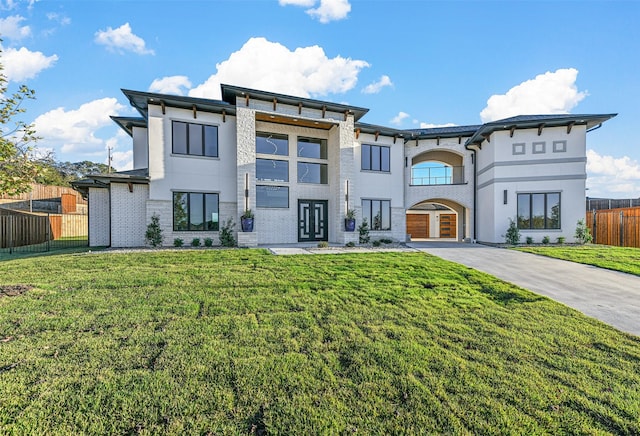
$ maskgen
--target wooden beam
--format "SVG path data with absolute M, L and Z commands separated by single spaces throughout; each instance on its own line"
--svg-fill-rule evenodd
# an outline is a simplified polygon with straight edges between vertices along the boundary
M 513 137 L 514 135 L 515 129 L 516 131 L 516 126 L 512 126 L 510 129 L 510 137 Z
M 377 131 L 375 133 L 375 141 L 377 142 L 379 135 L 379 133 L 381 132 Z
M 361 129 L 359 128 L 357 128 L 355 132 L 356 134 L 355 133 L 355 138 L 358 139 L 361 132 Z
M 245 94 L 245 103 L 247 108 L 249 105 L 249 100 L 250 98 L 249 94 Z
M 490 138 L 491 134 L 484 134 L 482 135 L 485 140 L 490 143 Z
M 325 118 L 326 109 L 326 105 L 323 105 L 322 110 L 322 118 Z
M 345 110 L 344 115 L 344 121 L 346 121 L 347 120 L 349 111 L 347 110 Z
M 575 125 L 575 121 L 570 122 L 567 126 L 567 134 L 570 134 L 573 126 Z
M 439 147 L 440 143 L 440 137 L 436 137 L 436 145 L 438 145 Z
M 542 123 L 538 126 L 538 136 L 541 136 L 542 131 L 545 125 L 546 124 Z
M 129 192 L 132 193 L 133 191 L 133 186 L 132 182 L 128 182 L 127 184 L 128 186 Z
M 226 110 L 223 109 L 222 112 L 222 116 L 223 122 L 226 122 Z
M 298 113 L 300 116 L 302 109 L 302 102 L 299 102 L 298 107 Z
M 273 100 L 273 111 L 276 111 L 277 105 L 277 100 L 275 97 Z
M 396 135 L 394 135 L 393 143 L 395 144 L 398 137 L 397 133 Z
M 193 116 L 195 120 L 197 117 L 197 111 L 195 103 L 194 105 L 192 105 Z
M 160 104 L 161 106 L 163 116 L 166 112 L 165 102 L 161 100 Z
M 458 144 L 461 144 L 461 138 L 463 137 L 459 136 L 458 139 Z

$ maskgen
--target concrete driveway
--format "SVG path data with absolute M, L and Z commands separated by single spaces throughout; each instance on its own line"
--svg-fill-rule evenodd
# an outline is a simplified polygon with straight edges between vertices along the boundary
M 590 266 L 517 251 L 474 244 L 435 242 L 411 242 L 409 246 L 434 255 L 487 273 L 562 303 L 626 332 L 640 336 L 640 277 Z

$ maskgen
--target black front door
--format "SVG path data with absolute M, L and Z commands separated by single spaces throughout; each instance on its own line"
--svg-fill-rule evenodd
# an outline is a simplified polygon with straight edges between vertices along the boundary
M 328 236 L 327 224 L 328 218 L 328 200 L 298 200 L 298 242 L 315 241 L 328 241 Z

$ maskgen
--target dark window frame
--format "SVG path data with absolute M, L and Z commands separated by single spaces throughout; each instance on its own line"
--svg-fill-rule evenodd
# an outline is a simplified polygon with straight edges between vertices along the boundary
M 256 158 L 256 180 L 260 181 L 271 182 L 283 183 L 284 182 L 288 183 L 290 178 L 289 171 L 289 160 L 275 159 L 264 158 L 258 157 L 260 158 Z M 275 165 L 284 163 L 286 166 L 286 180 L 280 180 L 261 178 L 259 174 L 258 161 L 271 162 L 275 164 Z
M 271 208 L 280 209 L 290 209 L 290 191 L 289 186 L 283 185 L 258 184 L 257 184 L 256 187 L 256 208 L 263 208 L 267 209 Z M 260 205 L 259 199 L 261 188 L 275 188 L 286 189 L 287 195 L 287 206 Z
M 173 231 L 180 232 L 206 232 L 219 231 L 219 225 L 220 219 L 219 210 L 219 193 L 205 192 L 177 191 L 173 191 L 172 195 L 173 225 Z M 192 206 L 192 196 L 202 195 L 202 229 L 192 228 L 192 214 L 191 210 Z M 176 219 L 177 212 L 176 205 L 176 195 L 186 195 L 186 212 L 185 216 L 186 220 L 186 228 L 180 228 L 179 223 Z M 208 196 L 215 197 L 216 208 L 218 216 L 217 217 L 217 221 L 211 221 L 211 228 L 203 228 L 207 226 L 207 200 Z
M 290 146 L 289 142 L 289 136 L 285 134 L 280 134 L 268 132 L 264 132 L 258 131 L 260 132 L 256 132 L 256 154 L 262 154 L 278 156 L 289 156 L 289 150 Z M 286 153 L 278 153 L 278 147 L 279 146 L 275 145 L 277 151 L 273 152 L 258 151 L 258 138 L 263 138 L 268 139 L 268 137 L 272 137 L 279 140 L 286 140 L 287 143 L 286 148 Z
M 380 145 L 362 144 L 361 157 L 361 170 L 366 171 L 371 171 L 389 173 L 391 165 L 390 161 L 391 157 L 391 146 Z M 367 147 L 368 152 L 363 151 Z M 364 157 L 368 155 L 368 159 Z M 384 159 L 386 156 L 386 162 Z
M 298 158 L 309 159 L 315 159 L 328 160 L 328 141 L 325 139 L 299 136 L 297 139 L 297 148 L 296 152 Z M 306 144 L 317 144 L 319 147 L 319 157 L 313 156 L 307 156 L 301 153 L 301 143 Z
M 368 226 L 371 231 L 392 231 L 392 223 L 391 219 L 392 217 L 391 204 L 391 200 L 363 198 L 361 201 L 362 209 L 362 215 L 363 219 L 367 218 Z M 387 204 L 388 212 L 387 218 L 388 220 L 388 228 L 381 228 L 377 228 L 376 224 L 374 221 L 375 216 L 373 216 L 374 206 L 375 203 L 377 203 L 380 211 L 380 227 L 381 227 L 385 220 L 382 214 L 384 212 L 383 205 Z M 365 203 L 368 202 L 369 204 L 368 210 L 366 210 Z
M 562 207 L 561 192 L 557 191 L 549 192 L 525 192 L 517 193 L 517 227 L 521 230 L 561 230 L 561 219 Z M 536 222 L 541 221 L 534 216 L 534 196 L 543 196 L 543 207 L 544 211 L 542 221 L 542 226 L 536 226 Z M 557 205 L 558 207 L 557 218 L 553 219 L 549 217 L 554 215 L 552 211 L 555 203 L 550 205 L 548 197 L 552 195 L 557 195 Z M 523 217 L 520 213 L 521 205 L 528 209 L 528 216 Z M 553 226 L 554 219 L 557 223 L 557 226 Z
M 178 120 L 172 120 L 172 154 L 183 155 L 219 158 L 219 130 L 217 125 L 194 123 Z M 176 138 L 175 127 L 177 123 L 186 125 L 185 132 L 184 145 L 186 149 L 186 152 L 176 151 Z M 207 131 L 209 129 L 215 129 L 215 154 L 207 154 L 207 140 L 208 136 Z M 201 126 L 200 143 L 199 145 L 191 144 L 190 134 L 191 128 L 197 126 Z M 190 150 L 193 149 L 198 149 L 202 152 L 197 153 Z
M 296 166 L 297 170 L 297 182 L 305 184 L 315 184 L 328 185 L 328 164 L 324 163 L 314 162 L 298 161 Z M 316 165 L 320 167 L 320 181 L 316 182 L 317 181 L 307 181 L 301 180 L 300 165 Z M 324 174 L 324 182 L 323 179 L 323 172 Z M 322 167 L 324 169 L 324 173 L 323 171 Z

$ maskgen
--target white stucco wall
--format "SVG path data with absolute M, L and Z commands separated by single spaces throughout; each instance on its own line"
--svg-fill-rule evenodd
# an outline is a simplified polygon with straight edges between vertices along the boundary
M 145 245 L 146 219 L 146 204 L 149 194 L 149 190 L 148 185 L 138 184 L 133 184 L 129 186 L 127 183 L 110 183 L 111 203 L 111 247 L 136 247 Z
M 110 246 L 110 194 L 108 188 L 89 188 L 89 199 L 88 203 L 89 217 L 89 247 Z
M 148 143 L 147 128 L 137 127 L 133 127 L 133 169 L 137 169 L 148 168 L 149 162 L 149 152 Z

